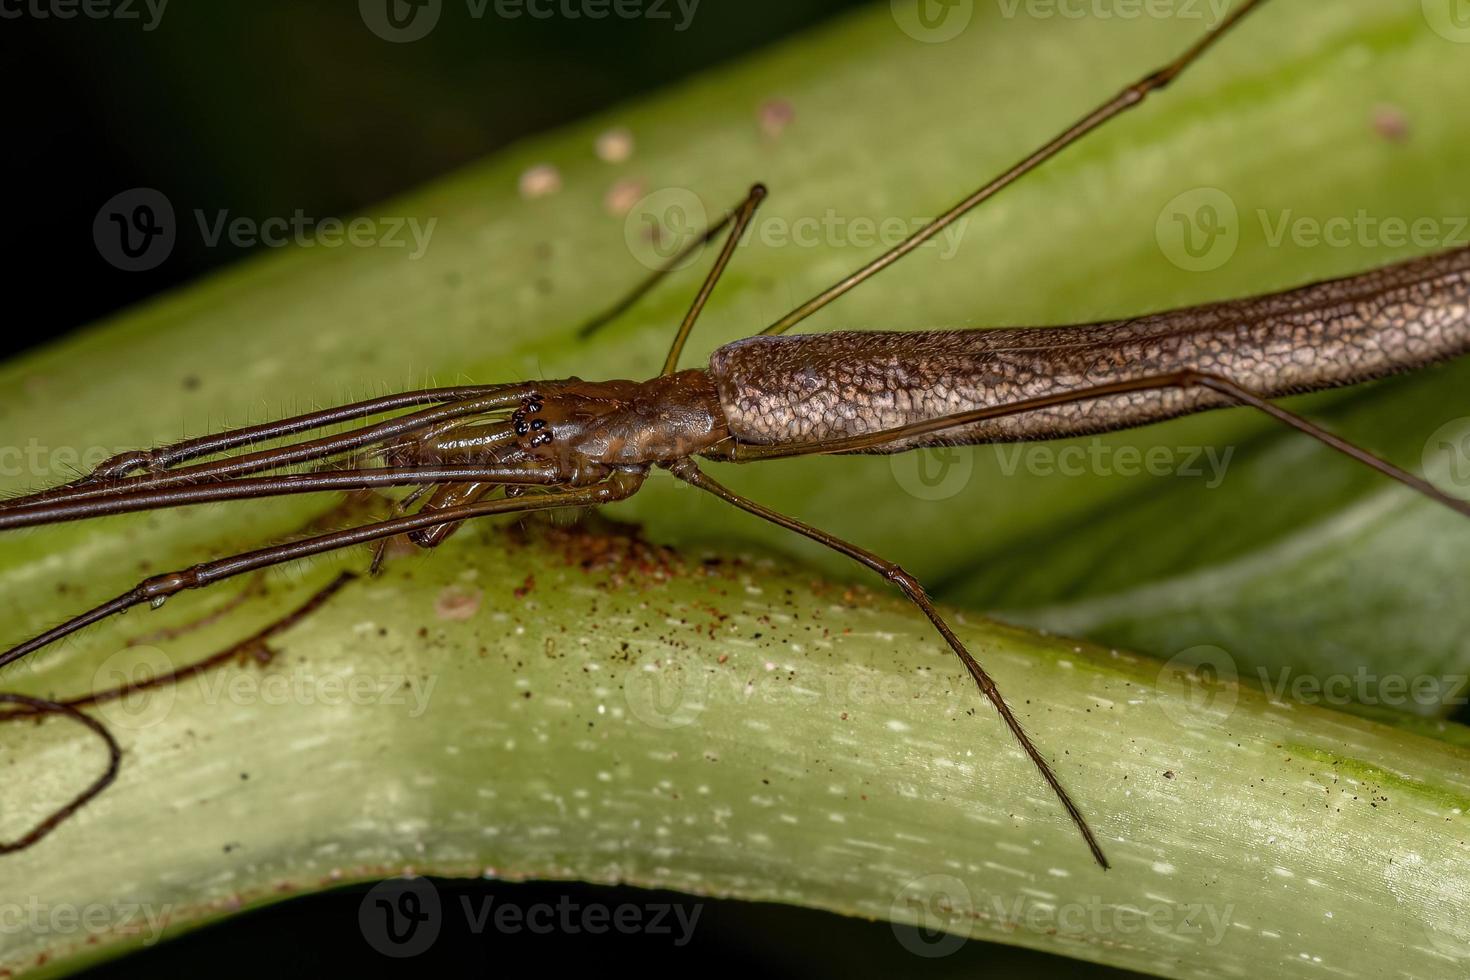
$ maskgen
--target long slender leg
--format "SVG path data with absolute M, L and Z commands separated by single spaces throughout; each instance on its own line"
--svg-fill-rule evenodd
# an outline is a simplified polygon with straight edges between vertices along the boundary
M 726 450 L 721 458 L 739 462 L 806 455 L 848 453 L 874 449 L 899 440 L 933 434 L 979 422 L 1102 397 L 1150 390 L 1206 388 L 1222 395 L 1240 406 L 1254 408 L 1389 478 L 1465 516 L 1470 516 L 1470 502 L 1451 496 L 1418 475 L 1410 473 L 1328 431 L 1309 420 L 1251 392 L 1222 376 L 1191 370 L 1181 371 L 1080 388 L 937 418 L 862 435 L 803 443 L 764 445 L 738 444 Z
M 225 501 L 333 491 L 355 491 L 391 487 L 452 484 L 471 481 L 530 486 L 551 486 L 562 478 L 555 467 L 534 463 L 515 463 L 498 465 L 453 464 L 421 468 L 403 467 L 318 472 L 234 479 L 155 490 L 132 491 L 76 500 L 64 499 L 0 510 L 0 530 L 51 524 L 142 511 Z
M 47 714 L 63 714 L 87 727 L 106 743 L 110 757 L 107 769 L 86 791 L 56 810 L 25 835 L 12 842 L 0 842 L 0 855 L 21 851 L 36 844 L 62 822 L 107 788 L 116 777 L 121 762 L 121 751 L 113 736 L 101 722 L 81 713 L 80 708 L 115 700 L 129 694 L 177 683 L 188 677 L 202 673 L 249 652 L 261 649 L 269 638 L 291 627 L 319 608 L 356 576 L 349 572 L 343 572 L 295 609 L 242 641 L 188 666 L 150 678 L 63 701 L 50 701 L 14 694 L 0 693 L 0 702 L 20 705 L 16 710 L 0 713 L 0 722 L 21 718 L 38 718 Z
M 300 622 L 323 606 L 344 587 L 358 577 L 355 573 L 344 571 L 294 609 L 244 639 L 189 665 L 135 682 L 131 682 L 98 692 L 54 702 L 64 708 L 78 709 L 116 700 L 125 696 L 174 684 L 207 671 L 260 648 L 266 641 Z M 0 714 L 0 722 L 21 715 L 33 715 L 44 713 L 31 706 L 24 706 L 11 712 Z
M 693 327 L 728 265 L 755 212 L 768 193 L 764 185 L 758 183 L 752 186 L 746 199 L 736 210 L 734 224 L 716 261 L 707 276 L 677 332 L 661 372 L 663 377 L 675 373 L 682 350 Z
M 254 574 L 246 584 L 232 596 L 217 607 L 187 622 L 172 626 L 166 626 L 152 632 L 129 637 L 125 644 L 128 648 L 143 645 L 150 646 L 172 641 L 206 628 L 227 618 L 237 609 L 266 592 L 267 573 L 262 571 Z
M 107 747 L 109 758 L 105 771 L 88 787 L 69 802 L 60 807 L 20 837 L 12 841 L 0 841 L 0 854 L 14 853 L 30 847 L 45 837 L 109 786 L 116 778 L 121 762 L 121 747 L 102 723 L 65 704 L 17 694 L 0 693 L 0 703 L 18 704 L 28 710 L 0 715 L 0 720 L 46 714 L 61 714 L 82 725 L 94 733 Z
M 347 404 L 315 412 L 187 440 L 154 449 L 123 454 L 101 464 L 89 475 L 89 479 L 105 480 L 119 478 L 136 469 L 154 470 L 172 467 L 192 459 L 225 451 L 255 442 L 265 441 L 408 407 L 478 400 L 508 393 L 512 401 L 520 397 L 525 385 L 484 385 L 416 390 Z
M 391 514 L 396 517 L 408 512 L 420 499 L 432 489 L 431 485 L 426 484 L 418 487 L 406 497 L 395 503 Z M 373 554 L 368 573 L 370 577 L 377 577 L 380 573 L 387 554 L 387 550 L 391 539 L 384 538 L 375 543 L 373 549 Z
M 77 500 L 106 497 L 114 494 L 144 489 L 159 489 L 200 483 L 204 481 L 261 472 L 299 463 L 315 461 L 393 440 L 446 421 L 500 410 L 519 403 L 523 397 L 545 386 L 524 385 L 489 396 L 450 403 L 344 433 L 259 452 L 232 456 L 217 461 L 99 484 L 70 485 L 5 501 L 0 510 L 9 510 L 51 500 Z
M 967 649 L 940 614 L 916 579 L 898 565 L 830 534 L 745 499 L 703 473 L 693 461 L 686 459 L 667 466 L 676 477 L 710 493 L 747 512 L 818 542 L 865 565 L 896 585 L 925 615 L 962 662 L 985 696 L 994 706 L 1009 729 L 1060 801 L 1085 840 L 1096 861 L 1106 870 L 1109 864 L 1092 830 L 1050 766 L 1025 731 L 1003 698 L 992 678 Z
M 1174 61 L 1128 86 L 1050 141 L 952 207 L 901 243 L 787 314 L 764 330 L 764 334 L 783 333 L 916 249 L 972 210 L 1107 122 L 1142 103 L 1148 95 L 1167 86 L 1240 22 L 1245 16 L 1262 4 L 1265 0 L 1245 0 L 1216 27 Z
M 248 552 L 148 578 L 120 596 L 99 605 L 1 654 L 0 667 L 10 665 L 27 655 L 96 622 L 144 603 L 157 605 L 178 592 L 203 587 L 243 573 L 447 523 L 454 523 L 491 515 L 573 507 L 593 506 L 627 498 L 638 489 L 645 475 L 641 472 L 617 471 L 608 481 L 588 488 L 489 501 L 386 520 Z
M 523 390 L 523 385 L 495 385 L 491 386 L 465 386 L 412 391 L 348 404 L 262 424 L 191 439 L 148 450 L 137 450 L 115 456 L 103 462 L 82 478 L 44 493 L 120 479 L 139 469 L 155 472 L 195 458 L 228 450 L 254 442 L 264 441 L 403 408 L 487 398 L 503 392 Z M 15 502 L 5 501 L 0 506 Z
M 716 239 L 719 235 L 748 205 L 750 200 L 748 195 L 746 200 L 705 229 L 701 235 L 643 280 L 621 299 L 582 325 L 577 332 L 581 339 L 587 339 L 629 310 L 673 271 L 679 268 L 700 250 Z

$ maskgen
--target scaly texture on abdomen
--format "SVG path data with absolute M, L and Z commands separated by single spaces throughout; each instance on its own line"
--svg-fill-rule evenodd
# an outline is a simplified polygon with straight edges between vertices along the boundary
M 842 332 L 784 337 L 756 337 L 726 345 L 713 353 L 709 367 L 733 436 L 751 444 L 803 443 L 875 432 L 915 422 L 1064 391 L 1191 368 L 1224 376 L 1258 395 L 1274 397 L 1358 383 L 1418 368 L 1470 352 L 1470 247 L 1385 267 L 1353 278 L 1330 281 L 1272 295 L 1118 321 L 1066 327 L 910 332 Z M 870 452 L 895 452 L 928 445 L 1036 440 L 1089 434 L 1145 424 L 1231 403 L 1225 396 L 1209 390 L 1158 389 L 1085 400 L 882 445 Z

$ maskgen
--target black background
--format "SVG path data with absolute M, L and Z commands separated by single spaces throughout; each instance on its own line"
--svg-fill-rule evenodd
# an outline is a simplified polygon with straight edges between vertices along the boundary
M 86 0 L 126 5 L 140 19 L 36 18 L 32 7 L 82 0 L 0 0 L 0 82 L 6 95 L 3 163 L 6 195 L 5 287 L 12 318 L 2 354 L 16 353 L 244 257 L 226 238 L 213 248 L 196 236 L 182 236 L 167 262 L 148 272 L 123 272 L 104 261 L 93 242 L 92 221 L 109 197 L 135 187 L 157 188 L 179 212 L 228 209 L 233 215 L 343 217 L 465 165 L 516 140 L 669 84 L 861 5 L 853 0 L 702 0 L 683 32 L 675 0 L 664 0 L 672 19 L 468 18 L 463 10 L 443 13 L 469 25 L 407 44 L 386 44 L 365 27 L 355 0 L 171 0 L 151 32 L 143 0 Z

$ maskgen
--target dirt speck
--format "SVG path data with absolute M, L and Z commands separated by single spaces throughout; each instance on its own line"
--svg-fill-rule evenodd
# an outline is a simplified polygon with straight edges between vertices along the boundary
M 453 621 L 466 621 L 473 617 L 479 610 L 482 600 L 482 593 L 478 590 L 471 590 L 456 586 L 448 586 L 441 591 L 435 601 L 435 613 L 440 620 Z
M 605 162 L 614 164 L 624 162 L 632 157 L 635 147 L 635 141 L 632 133 L 625 127 L 617 127 L 605 131 L 598 136 L 595 143 L 595 151 L 599 159 Z
M 640 178 L 625 178 L 614 183 L 604 196 L 604 207 L 609 215 L 620 218 L 626 217 L 646 194 L 646 183 Z
M 523 172 L 519 179 L 518 189 L 522 198 L 530 200 L 550 196 L 560 191 L 563 183 L 559 169 L 550 164 L 541 164 L 532 167 Z
M 778 139 L 795 118 L 795 110 L 792 104 L 785 99 L 776 98 L 765 101 L 760 107 L 758 117 L 762 133 L 769 139 Z
M 1408 142 L 1410 135 L 1410 127 L 1408 119 L 1404 112 L 1396 106 L 1384 104 L 1374 107 L 1372 121 L 1374 132 L 1386 141 L 1398 143 Z

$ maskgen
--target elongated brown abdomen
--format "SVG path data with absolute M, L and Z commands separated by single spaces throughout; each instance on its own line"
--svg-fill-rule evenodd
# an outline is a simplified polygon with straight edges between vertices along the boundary
M 912 332 L 843 332 L 785 337 L 760 335 L 715 350 L 709 364 L 732 435 L 740 442 L 765 445 L 808 442 L 864 434 L 952 414 L 1090 386 L 1192 368 L 1226 377 L 1267 398 L 1354 384 L 1421 367 L 1470 352 L 1470 248 L 1463 248 L 1269 296 L 1172 311 L 1135 319 L 1066 327 Z M 866 451 L 888 453 L 929 445 L 1035 440 L 1089 434 L 1151 423 L 1195 411 L 1232 404 L 1226 396 L 1204 389 L 1159 389 L 1086 400 L 886 444 Z

